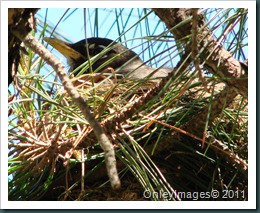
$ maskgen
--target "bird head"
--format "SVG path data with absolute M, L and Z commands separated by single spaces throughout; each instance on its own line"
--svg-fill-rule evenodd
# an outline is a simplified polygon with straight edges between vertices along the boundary
M 122 45 L 111 40 L 106 38 L 93 37 L 93 38 L 84 39 L 75 43 L 71 43 L 65 42 L 55 38 L 42 38 L 67 58 L 68 63 L 70 67 L 70 71 L 72 71 L 85 62 L 91 59 L 92 67 L 93 72 L 98 69 L 99 72 L 110 67 L 114 69 L 118 69 L 123 65 L 135 60 L 141 60 L 136 53 Z M 89 72 L 89 68 L 88 70 L 85 72 Z
M 88 61 L 92 69 L 88 68 L 86 72 L 94 71 L 101 72 L 109 68 L 116 70 L 118 74 L 127 75 L 131 78 L 137 79 L 141 79 L 146 77 L 152 74 L 152 78 L 157 78 L 166 77 L 171 70 L 162 68 L 156 71 L 156 70 L 152 68 L 147 66 L 139 57 L 135 52 L 119 43 L 115 42 L 112 40 L 106 38 L 92 37 L 93 38 L 84 39 L 75 43 L 71 43 L 65 42 L 55 38 L 43 38 L 43 40 L 47 42 L 67 58 L 70 67 L 70 71 L 72 71 L 85 62 Z M 74 73 L 77 74 L 78 72 Z

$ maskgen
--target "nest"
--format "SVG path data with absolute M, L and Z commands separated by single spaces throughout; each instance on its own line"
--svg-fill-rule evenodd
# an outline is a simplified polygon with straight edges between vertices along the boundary
M 182 130 L 182 124 L 188 123 L 192 119 L 222 91 L 225 86 L 222 82 L 215 84 L 214 91 L 206 92 L 203 86 L 198 79 L 182 78 L 149 81 L 145 80 L 141 81 L 118 79 L 113 78 L 112 80 L 101 75 L 84 75 L 79 78 L 72 79 L 74 85 L 91 108 L 92 112 L 103 127 L 113 143 L 118 156 L 118 166 L 121 172 L 131 171 L 127 176 L 138 178 L 140 188 L 150 187 L 154 188 L 153 175 L 162 180 L 160 184 L 167 190 L 173 190 L 167 183 L 182 190 L 203 190 L 197 185 L 191 187 L 193 181 L 189 178 L 184 178 L 185 172 L 192 177 L 196 176 L 198 181 L 206 185 L 211 179 L 211 173 L 215 172 L 209 167 L 216 161 L 208 159 L 217 157 L 213 149 L 206 154 L 207 159 L 198 157 L 196 150 L 203 154 L 202 143 L 199 137 Z M 78 192 L 82 173 L 82 162 L 87 170 L 84 174 L 85 182 L 78 196 L 82 198 L 82 194 L 88 187 L 95 188 L 98 182 L 102 185 L 106 179 L 106 173 L 104 169 L 96 169 L 96 174 L 92 171 L 98 166 L 104 167 L 103 158 L 104 154 L 97 142 L 92 130 L 77 107 L 64 91 L 50 91 L 45 94 L 41 93 L 36 111 L 36 99 L 26 100 L 27 95 L 35 92 L 30 86 L 22 88 L 20 100 L 24 100 L 20 102 L 13 102 L 11 106 L 16 115 L 17 123 L 9 132 L 9 152 L 11 173 L 13 180 L 9 184 L 10 194 L 8 199 L 15 200 L 47 199 L 45 194 L 59 188 L 53 199 L 59 199 L 66 200 L 70 199 L 71 191 Z M 229 107 L 238 109 L 237 118 L 233 120 L 225 114 L 220 115 L 215 121 L 213 127 L 220 128 L 225 128 L 226 135 L 234 135 L 228 148 L 233 147 L 236 153 L 240 151 L 242 158 L 247 159 L 247 130 L 246 101 L 238 97 Z M 144 173 L 135 172 L 133 158 L 141 158 L 136 166 L 144 168 L 144 164 L 148 173 L 148 179 L 153 183 L 148 187 L 147 182 L 140 179 Z M 25 192 L 33 191 L 30 195 L 25 193 L 19 198 L 15 180 L 21 180 L 20 174 L 26 174 Z M 244 174 L 239 174 L 237 180 L 234 185 L 239 184 L 246 188 L 247 180 Z M 232 168 L 233 175 L 236 167 L 231 166 L 227 159 L 224 164 L 228 164 L 222 172 L 228 174 L 228 169 Z M 225 142 L 228 138 L 220 134 L 218 138 Z M 224 184 L 217 181 L 212 185 L 220 187 Z M 57 180 L 63 176 L 63 183 Z M 194 168 L 189 164 L 194 161 Z M 15 167 L 19 161 L 19 168 Z M 163 180 L 165 175 L 168 180 Z M 151 165 L 152 161 L 157 165 Z M 225 181 L 230 180 L 226 176 Z M 37 184 L 39 189 L 34 188 Z M 225 125 L 228 121 L 229 125 Z M 190 167 L 190 171 L 186 170 Z

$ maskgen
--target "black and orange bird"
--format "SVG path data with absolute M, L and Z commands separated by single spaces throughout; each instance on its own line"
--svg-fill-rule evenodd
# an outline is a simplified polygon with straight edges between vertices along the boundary
M 85 72 L 87 73 L 91 71 L 96 72 L 103 72 L 109 68 L 112 68 L 116 73 L 124 76 L 128 78 L 137 79 L 142 79 L 148 77 L 152 79 L 166 77 L 172 69 L 164 68 L 157 69 L 147 66 L 140 58 L 135 52 L 119 43 L 118 43 L 106 38 L 94 37 L 82 40 L 75 43 L 71 43 L 65 42 L 55 38 L 48 38 L 46 37 L 42 39 L 45 41 L 57 50 L 67 58 L 68 64 L 70 67 L 70 71 L 72 71 L 84 63 L 89 64 L 88 68 Z M 78 71 L 74 74 L 77 74 L 81 71 Z

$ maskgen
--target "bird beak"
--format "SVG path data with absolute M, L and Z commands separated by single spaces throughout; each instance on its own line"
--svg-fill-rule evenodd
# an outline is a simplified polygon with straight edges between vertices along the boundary
M 71 47 L 72 44 L 65 42 L 55 38 L 51 38 L 45 37 L 42 39 L 52 46 L 62 54 L 68 59 L 72 59 L 76 60 L 80 58 L 84 58 L 85 57 L 80 53 Z

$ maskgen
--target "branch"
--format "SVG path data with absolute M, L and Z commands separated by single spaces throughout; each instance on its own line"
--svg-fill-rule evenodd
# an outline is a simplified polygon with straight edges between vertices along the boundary
M 96 120 L 92 114 L 87 104 L 74 87 L 69 78 L 66 74 L 64 67 L 61 62 L 54 57 L 51 52 L 50 52 L 39 42 L 30 34 L 24 37 L 22 36 L 26 32 L 22 29 L 14 29 L 13 32 L 17 38 L 21 39 L 24 43 L 24 44 L 30 48 L 48 63 L 57 73 L 66 91 L 72 98 L 75 104 L 79 107 L 83 114 L 85 118 L 92 128 L 99 143 L 105 154 L 105 161 L 109 178 L 113 189 L 119 189 L 121 185 L 116 166 L 116 161 L 114 148 L 105 133 L 100 124 Z
M 198 32 L 197 36 L 198 42 L 202 51 L 200 55 L 200 61 L 205 61 L 205 65 L 212 74 L 217 75 L 231 87 L 235 89 L 238 93 L 247 98 L 248 96 L 248 78 L 247 73 L 243 66 L 241 66 L 240 62 L 234 58 L 233 58 L 231 54 L 221 46 L 219 44 L 214 38 L 209 28 L 205 26 L 205 22 L 203 14 L 198 14 Z M 178 8 L 174 9 L 162 8 L 153 8 L 153 10 L 166 25 L 167 27 L 174 36 L 176 40 L 178 39 L 185 47 L 186 52 L 192 50 L 192 47 L 187 46 L 187 42 L 192 32 L 192 26 L 191 22 L 192 18 L 192 9 L 188 8 Z
M 16 84 L 17 84 L 16 79 L 16 75 L 18 67 L 19 62 L 20 60 L 21 40 L 14 36 L 13 32 L 12 34 L 12 29 L 18 27 L 22 28 L 27 32 L 22 35 L 20 35 L 24 38 L 31 30 L 35 28 L 34 19 L 34 14 L 40 9 L 34 8 L 9 8 L 8 11 L 8 85 L 10 85 L 14 79 Z
M 209 125 L 213 122 L 215 118 L 219 116 L 225 108 L 231 104 L 233 100 L 237 95 L 237 94 L 234 89 L 232 89 L 227 86 L 219 93 L 216 96 L 210 103 L 205 105 L 197 115 L 181 128 L 188 131 L 193 134 L 199 136 L 197 137 L 202 137 L 202 133 L 206 124 L 208 115 L 210 114 L 209 120 L 208 123 Z

